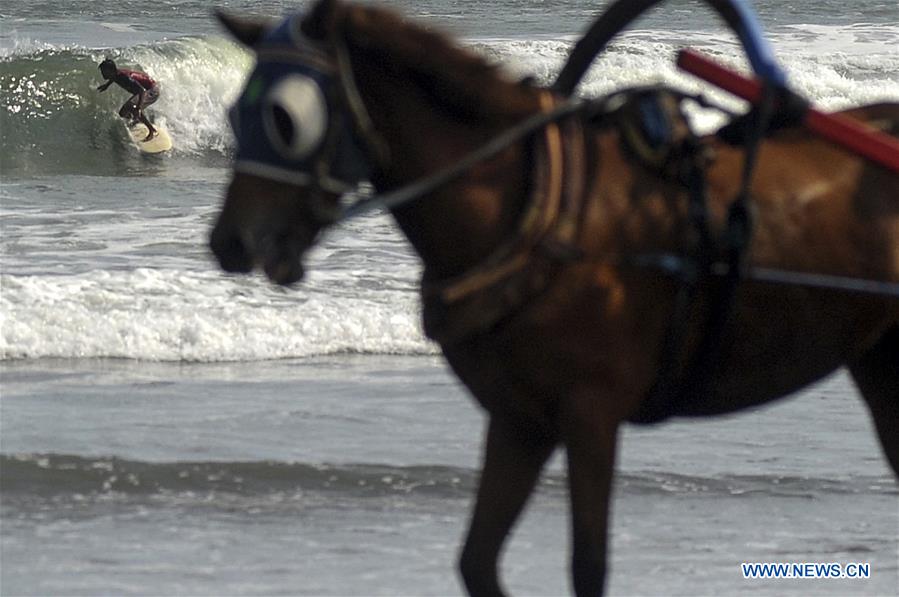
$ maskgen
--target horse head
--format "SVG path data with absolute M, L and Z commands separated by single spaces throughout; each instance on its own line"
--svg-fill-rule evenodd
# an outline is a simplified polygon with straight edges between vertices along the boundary
M 301 256 L 312 245 L 321 229 L 334 220 L 338 211 L 338 196 L 369 176 L 369 160 L 338 101 L 334 60 L 302 32 L 302 21 L 297 15 L 274 25 L 270 22 L 241 19 L 220 14 L 220 19 L 236 39 L 255 51 L 257 63 L 229 116 L 237 142 L 233 179 L 228 189 L 224 207 L 211 234 L 210 245 L 224 270 L 234 272 L 247 272 L 259 265 L 272 281 L 282 284 L 296 283 L 303 275 Z
M 324 229 L 340 218 L 340 196 L 368 180 L 379 190 L 387 190 L 429 174 L 491 138 L 498 131 L 541 107 L 534 87 L 507 81 L 482 59 L 454 45 L 440 35 L 409 24 L 390 11 L 323 0 L 307 15 L 295 15 L 277 23 L 219 15 L 221 21 L 236 39 L 254 51 L 257 63 L 229 116 L 237 143 L 232 182 L 209 242 L 224 270 L 245 273 L 259 266 L 273 282 L 288 285 L 303 278 L 302 257 Z M 458 186 L 448 185 L 431 198 L 425 218 L 414 206 L 393 213 L 427 264 L 429 259 L 450 274 L 481 257 L 518 218 L 518 207 L 489 191 L 478 194 L 460 193 Z M 520 196 L 521 185 L 512 180 L 496 180 L 497 168 L 522 160 L 520 149 L 513 148 L 483 169 L 493 188 L 502 188 L 504 197 Z M 439 255 L 443 242 L 433 242 L 461 212 L 467 215 L 458 224 L 471 242 L 468 252 Z M 479 185 L 477 167 L 462 185 Z M 413 224 L 402 214 L 415 211 Z

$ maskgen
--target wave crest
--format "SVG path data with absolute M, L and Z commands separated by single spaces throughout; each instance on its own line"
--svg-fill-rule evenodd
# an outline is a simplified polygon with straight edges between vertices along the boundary
M 150 116 L 169 130 L 179 153 L 195 154 L 212 153 L 220 155 L 228 152 L 233 143 L 224 116 L 226 108 L 236 97 L 253 60 L 250 52 L 219 36 L 191 37 L 108 51 L 79 48 L 59 48 L 27 43 L 0 59 L 0 127 L 4 132 L 0 148 L 4 156 L 4 171 L 13 174 L 84 173 L 105 173 L 128 140 L 116 110 L 129 96 L 115 86 L 104 93 L 96 92 L 96 86 L 103 82 L 97 70 L 98 63 L 107 55 L 121 66 L 145 71 L 160 83 L 162 97 L 148 111 Z
M 30 496 L 49 497 L 69 495 L 85 496 L 107 494 L 141 495 L 158 494 L 231 494 L 248 496 L 272 494 L 284 495 L 343 494 L 359 498 L 404 495 L 442 498 L 469 497 L 475 488 L 479 472 L 469 468 L 439 465 L 402 466 L 364 463 L 324 464 L 270 461 L 232 461 L 148 462 L 109 457 L 91 457 L 62 454 L 0 454 L 0 465 L 4 472 L 3 493 L 7 496 Z M 757 496 L 799 499 L 814 499 L 827 495 L 897 495 L 896 485 L 890 477 L 856 476 L 844 478 L 825 478 L 772 475 L 729 475 L 705 477 L 655 471 L 634 471 L 618 474 L 618 493 L 631 496 L 706 497 L 726 496 L 750 498 Z M 548 472 L 541 481 L 541 492 L 562 497 L 568 489 L 564 472 Z

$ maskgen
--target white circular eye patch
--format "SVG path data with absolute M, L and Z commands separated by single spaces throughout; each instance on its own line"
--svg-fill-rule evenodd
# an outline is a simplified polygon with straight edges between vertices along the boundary
M 327 107 L 325 98 L 318 84 L 312 79 L 302 75 L 295 74 L 284 77 L 273 86 L 263 102 L 263 120 L 267 135 L 278 152 L 290 159 L 302 159 L 309 156 L 320 144 L 325 134 L 327 125 Z

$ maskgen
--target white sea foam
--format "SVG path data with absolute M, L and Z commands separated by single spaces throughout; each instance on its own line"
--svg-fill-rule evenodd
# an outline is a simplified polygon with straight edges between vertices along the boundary
M 118 32 L 130 33 L 136 31 L 133 25 L 125 23 L 103 22 L 105 23 L 100 23 L 101 26 L 110 30 Z
M 829 110 L 843 109 L 864 103 L 899 100 L 899 25 L 857 25 L 853 26 L 797 25 L 782 33 L 769 36 L 778 59 L 787 73 L 792 86 L 819 107 Z M 743 102 L 703 81 L 677 70 L 675 63 L 677 49 L 689 46 L 700 49 L 720 61 L 745 73 L 749 68 L 737 40 L 727 31 L 680 31 L 632 30 L 617 38 L 595 62 L 584 78 L 578 92 L 587 96 L 601 96 L 629 86 L 663 83 L 694 92 L 702 92 L 730 109 L 741 109 Z M 566 40 L 513 40 L 472 41 L 473 48 L 500 64 L 517 77 L 532 75 L 543 84 L 551 84 L 567 57 L 572 45 Z M 696 123 L 704 130 L 721 124 L 722 118 L 708 113 Z
M 433 354 L 437 349 L 421 335 L 417 294 L 408 292 L 384 291 L 364 298 L 311 293 L 302 289 L 284 293 L 257 279 L 239 281 L 213 272 L 189 272 L 143 268 L 132 271 L 100 271 L 74 276 L 0 276 L 0 359 L 53 357 L 68 358 L 121 358 L 166 361 L 198 361 L 202 362 L 294 358 L 346 352 L 385 354 Z
M 47 42 L 35 40 L 29 37 L 17 35 L 14 31 L 7 40 L 0 44 L 0 59 L 9 60 L 16 56 L 29 54 L 45 50 L 53 49 L 57 46 Z

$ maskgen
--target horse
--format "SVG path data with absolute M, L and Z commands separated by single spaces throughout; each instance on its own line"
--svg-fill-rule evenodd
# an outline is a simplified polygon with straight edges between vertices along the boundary
M 656 147 L 647 143 L 629 93 L 567 112 L 557 112 L 568 99 L 530 80 L 515 80 L 442 34 L 421 27 L 384 8 L 326 0 L 280 23 L 219 15 L 231 35 L 256 52 L 257 66 L 230 115 L 238 143 L 233 176 L 208 242 L 223 270 L 245 273 L 259 267 L 273 283 L 290 286 L 303 278 L 303 255 L 343 213 L 342 193 L 366 180 L 386 199 L 413 188 L 404 201 L 384 202 L 423 263 L 421 292 L 425 333 L 438 342 L 448 364 L 488 415 L 481 476 L 458 568 L 471 595 L 503 595 L 498 560 L 503 545 L 555 448 L 567 453 L 573 589 L 577 595 L 600 595 L 604 589 L 609 511 L 619 429 L 625 422 L 652 423 L 674 417 L 704 417 L 734 412 L 785 396 L 845 365 L 869 408 L 886 459 L 899 476 L 899 298 L 812 282 L 811 278 L 899 283 L 899 176 L 791 124 L 769 130 L 758 140 L 756 165 L 742 183 L 747 147 L 716 134 L 690 135 L 673 107 L 680 99 L 665 91 L 640 93 L 669 117 L 672 141 Z M 727 310 L 716 307 L 725 284 L 714 269 L 723 259 L 720 239 L 728 233 L 731 206 L 745 183 L 752 231 Z M 884 103 L 846 110 L 843 114 L 899 136 L 899 104 Z M 543 122 L 474 160 L 469 157 L 522 122 L 545 116 Z M 806 274 L 794 284 L 745 274 L 773 270 Z M 680 256 L 681 269 L 666 270 L 651 256 Z M 710 320 L 722 322 L 710 335 Z M 452 164 L 465 165 L 442 177 Z

